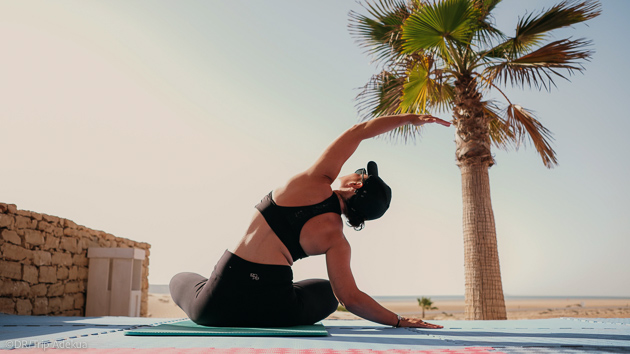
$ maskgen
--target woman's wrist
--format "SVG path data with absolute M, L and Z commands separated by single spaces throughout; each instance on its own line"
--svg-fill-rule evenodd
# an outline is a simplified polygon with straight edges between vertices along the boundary
M 396 327 L 400 327 L 402 322 L 403 322 L 404 318 L 401 316 L 397 314 L 396 317 L 397 315 L 397 323 L 393 326 Z

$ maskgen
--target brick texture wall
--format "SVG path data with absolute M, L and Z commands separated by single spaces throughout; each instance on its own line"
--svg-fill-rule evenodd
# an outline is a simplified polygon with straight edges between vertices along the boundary
M 148 272 L 150 247 L 148 243 L 134 241 L 78 225 L 71 220 L 30 211 L 18 210 L 16 205 L 0 203 L 0 312 L 12 314 L 33 315 L 83 316 L 85 312 L 85 305 L 88 271 L 87 248 L 92 247 L 131 247 L 145 250 L 146 257 L 143 263 L 142 275 L 141 316 L 146 316 L 148 312 Z

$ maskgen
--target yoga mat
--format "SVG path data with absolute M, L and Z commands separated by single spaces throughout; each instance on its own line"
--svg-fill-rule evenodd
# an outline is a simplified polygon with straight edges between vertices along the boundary
M 125 332 L 126 336 L 327 336 L 328 333 L 322 324 L 294 326 L 290 327 L 257 328 L 243 327 L 211 327 L 198 325 L 190 320 L 180 321 L 182 322 L 160 324 L 156 326 L 132 329 Z

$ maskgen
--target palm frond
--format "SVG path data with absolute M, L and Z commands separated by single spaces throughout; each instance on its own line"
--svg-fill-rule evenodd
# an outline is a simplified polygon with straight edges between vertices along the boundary
M 454 90 L 448 76 L 442 70 L 434 68 L 432 58 L 428 56 L 417 62 L 406 74 L 407 80 L 403 88 L 399 110 L 419 114 L 425 114 L 432 110 L 445 111 L 451 108 L 454 95 Z
M 526 143 L 527 136 L 541 157 L 543 163 L 547 168 L 551 168 L 558 164 L 555 152 L 551 146 L 549 141 L 553 140 L 552 133 L 541 124 L 534 116 L 534 113 L 516 104 L 510 104 L 505 108 L 506 124 L 514 131 L 517 149 L 521 143 Z
M 474 0 L 474 6 L 478 12 L 477 28 L 474 32 L 474 40 L 478 42 L 479 46 L 486 48 L 491 46 L 494 41 L 504 40 L 505 35 L 493 25 L 492 11 L 501 0 Z
M 520 42 L 525 42 L 529 37 L 534 36 L 542 35 L 550 31 L 583 22 L 598 16 L 601 12 L 601 5 L 598 1 L 592 0 L 565 0 L 536 16 L 532 13 L 520 19 L 517 25 L 515 38 Z
M 503 0 L 474 0 L 474 4 L 477 8 L 481 9 L 484 15 L 486 16 L 490 14 L 494 8 Z
M 401 142 L 405 144 L 411 141 L 416 142 L 421 135 L 422 131 L 422 126 L 404 125 L 389 132 L 384 135 L 385 138 L 392 143 L 397 143 Z M 400 113 L 406 113 L 405 111 Z
M 505 85 L 509 82 L 514 86 L 533 86 L 539 89 L 543 87 L 548 90 L 554 85 L 554 77 L 560 77 L 568 80 L 568 78 L 557 70 L 561 69 L 571 74 L 575 71 L 581 71 L 584 69 L 580 63 L 581 60 L 589 60 L 592 54 L 592 51 L 585 49 L 592 42 L 581 39 L 576 40 L 563 39 L 548 44 L 524 56 L 492 65 L 486 67 L 483 74 L 492 82 L 496 81 L 501 82 Z
M 402 39 L 406 41 L 403 46 L 405 53 L 431 51 L 445 58 L 452 57 L 452 46 L 464 47 L 468 46 L 472 28 L 471 24 L 476 20 L 476 12 L 470 0 L 446 0 L 421 7 L 409 17 L 403 26 Z
M 492 144 L 496 147 L 505 150 L 513 146 L 516 147 L 516 136 L 510 125 L 505 122 L 499 113 L 500 109 L 496 102 L 491 100 L 486 101 L 482 101 L 483 113 L 489 125 L 489 133 Z
M 430 65 L 427 61 L 419 61 L 407 74 L 407 81 L 403 87 L 403 93 L 400 104 L 400 109 L 407 110 L 421 114 L 426 114 L 430 101 L 431 92 L 429 75 Z
M 360 120 L 365 121 L 379 116 L 395 114 L 399 113 L 399 108 L 403 87 L 405 80 L 404 76 L 396 73 L 384 70 L 380 73 L 373 76 L 367 84 L 363 88 L 356 98 L 357 102 L 356 106 L 359 112 Z
M 453 107 L 453 103 L 455 95 L 455 88 L 452 82 L 452 76 L 448 73 L 445 72 L 440 69 L 435 69 L 432 73 L 431 83 L 433 90 L 431 105 L 432 110 L 439 112 L 444 112 L 451 111 Z
M 349 30 L 352 36 L 356 38 L 360 46 L 366 48 L 368 53 L 373 56 L 374 60 L 378 62 L 386 61 L 394 59 L 401 55 L 403 42 L 401 37 L 402 33 L 401 27 L 404 22 L 411 14 L 412 8 L 408 8 L 406 0 L 381 0 L 373 2 L 366 2 L 365 5 L 361 4 L 368 14 L 367 16 L 354 11 L 350 11 L 349 15 L 350 19 Z
M 505 39 L 505 36 L 503 32 L 496 28 L 494 26 L 491 22 L 486 20 L 482 21 L 479 21 L 477 28 L 474 32 L 473 41 L 477 42 L 478 47 L 485 49 L 492 46 L 492 44 Z
M 500 58 L 514 58 L 522 55 L 541 43 L 547 38 L 548 32 L 589 20 L 601 14 L 601 4 L 595 0 L 586 0 L 582 1 L 574 0 L 566 0 L 537 15 L 531 13 L 520 19 L 517 24 L 515 36 L 498 45 L 494 48 L 486 53 L 487 56 Z
M 403 95 L 403 90 L 408 79 L 405 73 L 398 73 L 386 71 L 382 71 L 379 75 L 374 75 L 362 90 L 357 97 L 357 107 L 361 120 L 364 121 L 384 115 L 391 115 L 405 113 L 420 113 L 418 106 L 414 105 L 407 107 L 400 106 Z M 412 141 L 420 135 L 422 128 L 410 125 L 405 125 L 389 132 L 385 135 L 387 139 L 394 143 L 400 141 L 406 143 L 411 140 Z M 443 110 L 449 109 L 452 98 L 446 98 L 450 94 L 452 97 L 452 87 L 444 87 L 441 96 L 435 97 L 431 104 L 424 112 L 430 114 L 429 108 L 444 106 Z

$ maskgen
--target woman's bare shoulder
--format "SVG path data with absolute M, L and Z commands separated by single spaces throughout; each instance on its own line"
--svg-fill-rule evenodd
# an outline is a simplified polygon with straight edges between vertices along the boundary
M 315 217 L 308 221 L 303 227 L 300 238 L 300 243 L 305 251 L 310 255 L 324 254 L 332 247 L 336 244 L 345 242 L 345 237 L 343 233 L 343 221 L 339 214 L 332 213 L 326 213 Z
M 305 172 L 292 177 L 285 185 L 284 185 L 274 190 L 272 195 L 274 200 L 278 205 L 289 206 L 302 206 L 316 204 L 330 197 L 332 190 L 331 185 L 324 179 L 318 178 L 314 178 Z

